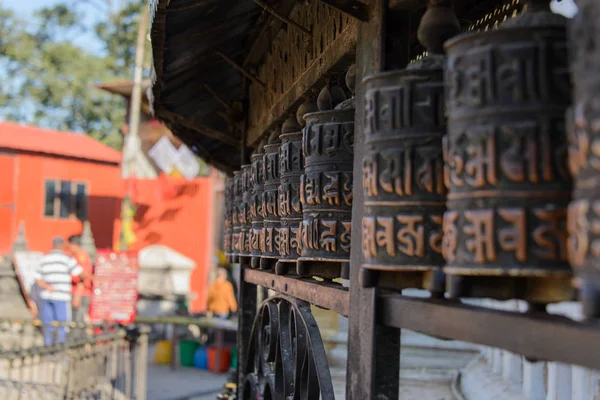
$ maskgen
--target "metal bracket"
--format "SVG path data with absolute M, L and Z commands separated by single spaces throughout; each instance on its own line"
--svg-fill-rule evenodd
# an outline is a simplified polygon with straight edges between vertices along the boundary
M 322 2 L 354 18 L 365 22 L 369 21 L 369 10 L 367 5 L 359 1 L 355 0 L 319 0 Z

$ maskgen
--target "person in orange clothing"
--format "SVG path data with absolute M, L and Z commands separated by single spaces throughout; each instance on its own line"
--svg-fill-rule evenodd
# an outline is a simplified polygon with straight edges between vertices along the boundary
M 80 246 L 80 237 L 76 235 L 69 237 L 67 250 L 69 255 L 73 257 L 82 268 L 86 277 L 80 285 L 80 277 L 73 277 L 72 292 L 72 321 L 82 323 L 88 321 L 90 304 L 92 292 L 92 282 L 93 266 L 89 255 Z
M 208 289 L 207 308 L 209 316 L 215 315 L 220 318 L 228 318 L 230 314 L 237 311 L 237 302 L 235 298 L 232 284 L 227 279 L 227 272 L 224 268 L 220 267 L 217 270 L 217 277 L 214 282 L 210 285 Z

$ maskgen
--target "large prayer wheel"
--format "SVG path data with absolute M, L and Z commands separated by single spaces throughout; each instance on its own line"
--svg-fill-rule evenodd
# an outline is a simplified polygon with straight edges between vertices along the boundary
M 572 21 L 570 30 L 571 62 L 571 71 L 574 87 L 574 103 L 570 113 L 569 130 L 569 166 L 574 179 L 573 200 L 569 207 L 568 223 L 569 229 L 569 249 L 570 261 L 575 273 L 574 284 L 578 290 L 583 307 L 583 314 L 587 317 L 600 317 L 600 130 L 597 125 L 600 118 L 600 56 L 596 47 L 590 51 L 590 44 L 600 44 L 600 29 L 598 25 L 600 13 L 600 2 L 593 0 L 577 0 L 579 11 Z
M 233 261 L 232 256 L 232 247 L 233 225 L 233 177 L 228 177 L 225 182 L 225 187 L 224 198 L 225 202 L 224 229 L 224 236 L 223 241 L 224 251 L 228 262 L 230 263 Z
M 242 174 L 241 170 L 234 171 L 232 193 L 233 191 L 232 216 L 232 260 L 238 263 L 241 246 L 241 239 L 242 223 L 241 216 L 244 212 L 243 205 Z
M 300 201 L 300 177 L 303 171 L 302 138 L 301 128 L 294 117 L 289 117 L 282 126 L 281 143 L 278 156 L 279 160 L 280 185 L 278 189 L 278 195 L 281 225 L 279 238 L 280 242 L 280 259 L 276 266 L 276 273 L 281 274 L 287 273 L 291 265 L 295 266 L 296 261 L 300 255 L 300 227 L 302 219 L 302 211 Z
M 251 158 L 250 200 L 249 207 L 252 226 L 252 232 L 250 240 L 252 260 L 250 265 L 254 268 L 258 268 L 260 264 L 260 260 L 264 247 L 265 236 L 264 231 L 264 223 L 265 211 L 263 207 L 263 201 L 264 183 L 265 179 L 263 161 L 264 163 L 264 155 L 263 151 L 264 143 L 260 143 L 256 151 Z
M 354 108 L 324 109 L 328 106 L 318 101 L 320 111 L 304 115 L 306 126 L 303 131 L 303 150 L 305 170 L 301 178 L 300 194 L 303 216 L 301 232 L 302 236 L 302 249 L 297 268 L 298 275 L 312 275 L 333 278 L 341 277 L 348 278 L 349 268 L 352 207 L 353 192 L 354 120 Z M 323 90 L 331 91 L 330 87 Z
M 279 164 L 279 150 L 280 146 L 279 137 L 279 132 L 274 132 L 269 139 L 268 143 L 264 147 L 264 153 L 263 165 L 265 181 L 264 186 L 264 191 L 262 197 L 262 208 L 265 214 L 264 219 L 264 245 L 260 265 L 260 269 L 271 269 L 280 257 L 279 241 L 280 221 L 280 213 L 278 201 L 278 190 L 280 185 Z
M 241 174 L 242 200 L 240 206 L 240 212 L 239 216 L 241 224 L 239 245 L 240 249 L 239 254 L 240 257 L 251 257 L 251 245 L 252 225 L 252 221 L 250 213 L 250 207 L 252 194 L 251 175 L 251 171 L 252 167 L 251 164 L 241 165 Z
M 567 167 L 567 143 L 564 126 L 564 116 L 571 99 L 566 47 L 565 18 L 550 11 L 548 1 L 529 1 L 523 13 L 503 23 L 499 29 L 460 35 L 446 42 L 445 47 L 448 57 L 445 81 L 447 89 L 448 135 L 445 141 L 445 175 L 448 187 L 448 210 L 444 216 L 443 254 L 446 260 L 447 288 L 451 297 L 487 297 L 500 299 L 519 298 L 535 303 L 547 303 L 572 299 L 571 270 L 567 260 L 566 214 L 571 195 L 571 179 Z

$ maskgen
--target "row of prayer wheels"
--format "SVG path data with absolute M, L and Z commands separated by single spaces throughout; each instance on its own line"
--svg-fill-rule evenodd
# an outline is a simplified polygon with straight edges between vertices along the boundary
M 347 91 L 338 85 L 325 86 L 316 102 L 307 101 L 299 107 L 297 115 L 286 120 L 281 129 L 273 132 L 266 143 L 260 143 L 251 158 L 251 164 L 242 166 L 228 183 L 226 193 L 225 248 L 233 259 L 247 257 L 252 267 L 275 271 L 279 274 L 295 273 L 302 276 L 318 276 L 329 279 L 349 277 L 350 237 L 352 201 L 354 117 L 353 98 L 347 99 L 353 86 L 353 67 L 346 74 L 349 85 Z
M 600 5 L 595 0 L 579 0 L 580 12 L 570 24 L 571 40 L 567 40 L 567 19 L 550 11 L 548 0 L 529 0 L 523 12 L 499 25 L 498 29 L 460 34 L 460 24 L 446 1 L 431 1 L 418 29 L 418 38 L 429 54 L 402 70 L 385 72 L 362 80 L 365 89 L 364 154 L 361 179 L 364 196 L 364 217 L 353 229 L 361 229 L 362 248 L 361 285 L 394 289 L 425 288 L 435 294 L 462 297 L 516 298 L 542 304 L 573 299 L 578 288 L 586 316 L 600 316 L 600 118 L 600 53 L 595 47 L 600 41 L 596 18 L 600 13 Z M 253 157 L 253 163 L 235 173 L 228 194 L 227 250 L 232 255 L 261 259 L 251 264 L 280 273 L 290 273 L 289 264 L 296 263 L 296 274 L 332 278 L 348 276 L 351 227 L 354 102 L 339 85 L 328 85 L 317 98 L 318 112 L 307 102 L 298 111 L 303 130 L 292 119 L 285 122 L 281 136 L 275 135 Z M 353 67 L 346 77 L 353 92 Z

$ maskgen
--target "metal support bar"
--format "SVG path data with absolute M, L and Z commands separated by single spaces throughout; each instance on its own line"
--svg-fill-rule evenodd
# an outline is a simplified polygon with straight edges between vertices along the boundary
M 600 370 L 600 326 L 589 323 L 576 322 L 562 316 L 550 315 L 541 312 L 523 313 L 485 308 L 442 300 L 413 298 L 396 295 L 384 295 L 378 301 L 378 322 L 394 327 L 412 330 L 429 335 L 479 344 L 507 350 L 532 359 L 547 360 L 579 365 Z
M 311 38 L 312 38 L 312 32 L 296 22 L 285 16 L 281 14 L 270 6 L 259 0 L 254 0 L 255 3 L 269 13 L 278 19 L 287 24 L 299 30 Z
M 319 0 L 322 2 L 354 18 L 365 22 L 369 21 L 369 10 L 366 4 L 356 0 Z
M 264 88 L 266 84 L 247 71 L 241 66 L 236 63 L 231 59 L 221 52 L 217 51 L 215 54 L 222 58 L 222 59 L 249 79 L 253 82 L 259 85 Z
M 349 296 L 348 292 L 341 284 L 321 282 L 316 280 L 281 276 L 275 275 L 271 273 L 253 269 L 246 269 L 244 273 L 244 278 L 245 282 L 265 287 L 286 295 L 306 301 L 316 306 L 334 311 L 344 316 L 348 316 L 349 304 Z

